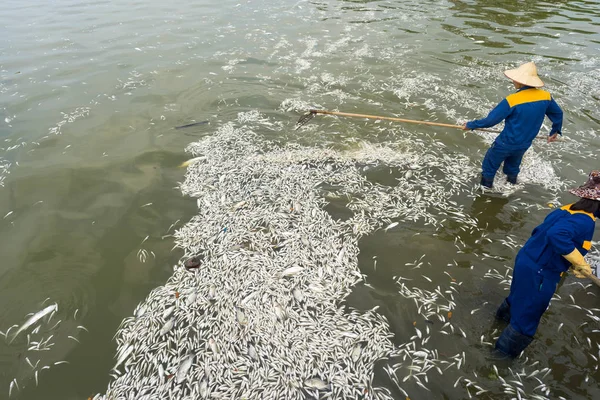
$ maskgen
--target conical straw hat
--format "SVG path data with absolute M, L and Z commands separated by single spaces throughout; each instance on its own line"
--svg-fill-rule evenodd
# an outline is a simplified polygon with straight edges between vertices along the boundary
M 579 197 L 593 200 L 600 201 L 600 171 L 592 171 L 589 175 L 587 182 L 583 185 L 577 188 L 569 190 L 569 192 Z
M 515 69 L 511 69 L 504 72 L 505 76 L 514 81 L 521 84 L 532 87 L 540 87 L 544 86 L 543 81 L 538 77 L 537 72 L 537 68 L 533 62 L 529 62 L 522 65 Z

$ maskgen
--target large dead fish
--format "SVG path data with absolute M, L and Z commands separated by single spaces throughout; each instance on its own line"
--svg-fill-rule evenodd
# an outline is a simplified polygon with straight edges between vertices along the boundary
M 182 383 L 185 378 L 189 370 L 193 363 L 195 355 L 191 354 L 187 358 L 183 359 L 177 371 L 176 376 L 177 383 Z
M 56 303 L 49 306 L 31 316 L 16 332 L 13 336 L 9 343 L 9 344 L 13 342 L 17 335 L 32 326 L 41 319 L 45 316 L 59 309 Z

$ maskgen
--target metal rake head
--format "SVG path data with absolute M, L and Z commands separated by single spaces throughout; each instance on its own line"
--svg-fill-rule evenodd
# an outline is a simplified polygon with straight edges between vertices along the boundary
M 315 117 L 316 113 L 312 111 L 309 111 L 309 112 L 302 115 L 297 122 L 295 130 L 299 129 L 299 128 L 308 123 L 311 119 Z

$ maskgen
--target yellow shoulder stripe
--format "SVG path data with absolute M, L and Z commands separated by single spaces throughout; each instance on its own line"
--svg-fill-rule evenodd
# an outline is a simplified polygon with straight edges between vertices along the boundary
M 561 206 L 561 210 L 564 210 L 568 212 L 573 215 L 574 214 L 578 214 L 578 213 L 587 215 L 595 221 L 596 220 L 595 216 L 591 213 L 586 212 L 581 210 L 570 210 L 570 208 L 574 203 L 573 204 L 569 204 L 562 207 Z
M 591 241 L 584 241 L 583 245 L 582 246 L 584 249 L 589 251 L 591 249 L 591 245 L 592 245 Z
M 551 96 L 549 92 L 540 89 L 533 88 L 529 89 L 526 89 L 510 95 L 506 97 L 507 102 L 511 108 L 517 105 L 527 103 L 547 100 L 547 101 L 551 100 Z

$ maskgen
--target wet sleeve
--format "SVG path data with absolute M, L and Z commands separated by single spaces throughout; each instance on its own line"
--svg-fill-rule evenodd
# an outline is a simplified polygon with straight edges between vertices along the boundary
M 555 252 L 561 255 L 566 255 L 572 252 L 576 247 L 574 242 L 574 238 L 579 228 L 575 218 L 563 218 L 548 230 L 546 234 L 549 243 Z
M 467 129 L 472 129 L 485 128 L 493 126 L 499 123 L 507 117 L 510 113 L 511 109 L 506 99 L 503 99 L 495 108 L 491 110 L 487 117 L 483 119 L 471 121 L 466 124 Z
M 546 114 L 552 122 L 552 128 L 548 136 L 550 136 L 556 133 L 561 134 L 563 118 L 563 112 L 559 105 L 555 101 L 552 97 L 547 109 Z

